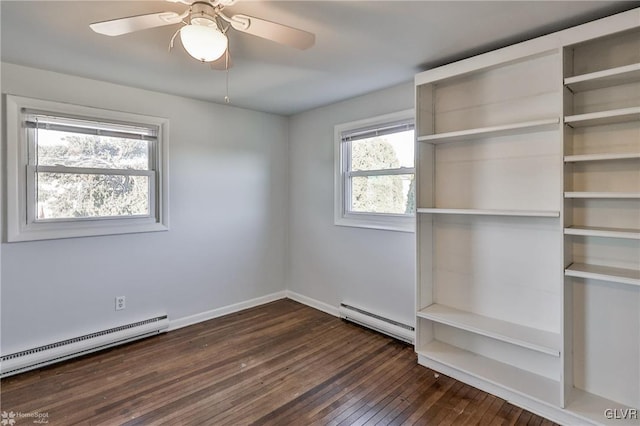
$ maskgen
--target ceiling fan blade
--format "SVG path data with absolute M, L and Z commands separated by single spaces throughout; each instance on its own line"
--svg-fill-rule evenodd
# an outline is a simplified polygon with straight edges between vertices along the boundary
M 235 15 L 231 17 L 231 24 L 235 30 L 247 33 L 299 49 L 306 49 L 314 45 L 315 41 L 315 35 L 311 33 L 298 29 L 269 21 L 245 15 Z
M 147 14 L 112 20 L 94 23 L 90 24 L 90 28 L 97 33 L 110 36 L 117 36 L 146 29 L 174 24 L 181 22 L 182 16 L 174 12 L 158 12 L 160 13 Z
M 224 71 L 231 68 L 233 65 L 233 63 L 229 54 L 229 50 L 227 49 L 223 55 L 218 59 L 209 63 L 211 68 L 215 70 L 219 70 Z M 228 63 L 227 60 L 227 55 L 228 57 Z

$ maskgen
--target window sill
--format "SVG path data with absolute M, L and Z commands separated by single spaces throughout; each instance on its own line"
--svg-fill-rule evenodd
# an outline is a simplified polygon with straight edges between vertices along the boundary
M 114 235 L 153 232 L 168 231 L 169 229 L 167 225 L 160 223 L 133 223 L 129 221 L 128 223 L 113 223 L 109 224 L 99 223 L 88 223 L 84 224 L 76 223 L 70 223 L 69 226 L 61 226 L 58 224 L 54 227 L 43 224 L 39 227 L 37 223 L 18 230 L 9 230 L 7 237 L 7 242 L 20 242 L 71 238 Z
M 350 215 L 335 218 L 334 224 L 338 226 L 352 227 L 390 231 L 413 233 L 415 232 L 415 217 L 400 217 L 376 215 Z

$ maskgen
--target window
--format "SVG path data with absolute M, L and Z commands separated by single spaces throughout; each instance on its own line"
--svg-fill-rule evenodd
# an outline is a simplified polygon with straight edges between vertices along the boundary
M 20 241 L 168 230 L 166 163 L 168 121 L 164 119 L 11 96 L 7 96 L 7 198 L 7 241 Z
M 337 125 L 335 129 L 335 224 L 340 225 L 373 228 L 411 232 L 415 229 L 414 138 L 414 125 L 413 110 L 401 112 L 345 124 Z

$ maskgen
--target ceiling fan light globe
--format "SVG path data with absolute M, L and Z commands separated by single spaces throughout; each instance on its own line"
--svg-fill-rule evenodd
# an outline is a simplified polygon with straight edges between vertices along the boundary
M 212 26 L 196 25 L 191 24 L 182 28 L 180 32 L 180 36 L 183 46 L 189 55 L 198 60 L 204 62 L 210 62 L 222 57 L 228 46 L 228 38 L 216 28 Z

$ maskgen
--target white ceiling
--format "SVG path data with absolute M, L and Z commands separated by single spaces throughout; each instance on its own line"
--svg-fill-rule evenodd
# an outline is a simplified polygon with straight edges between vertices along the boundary
M 422 70 L 639 6 L 639 1 L 306 1 L 241 1 L 226 10 L 228 14 L 244 13 L 316 33 L 316 46 L 302 51 L 234 31 L 229 37 L 234 65 L 229 74 L 230 96 L 232 105 L 279 114 L 289 115 L 410 80 Z M 163 1 L 4 1 L 0 2 L 1 56 L 3 61 L 158 91 L 222 103 L 225 95 L 225 71 L 215 71 L 188 56 L 178 41 L 170 54 L 166 48 L 177 26 L 157 28 L 117 37 L 102 36 L 91 31 L 88 26 L 92 22 L 161 11 L 182 12 L 187 6 Z

